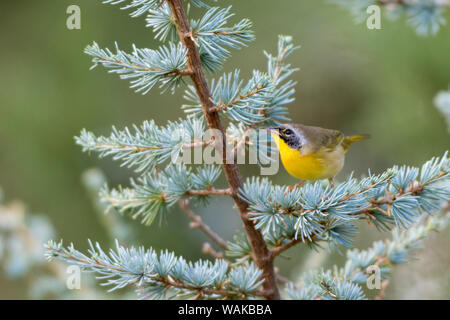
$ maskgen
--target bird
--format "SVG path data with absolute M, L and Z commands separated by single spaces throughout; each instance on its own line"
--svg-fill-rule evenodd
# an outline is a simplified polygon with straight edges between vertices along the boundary
M 289 124 L 282 124 L 276 127 L 265 127 L 270 133 L 278 148 L 283 165 L 287 172 L 294 177 L 301 180 L 301 181 L 293 187 L 300 187 L 307 180 L 317 180 L 328 179 L 332 188 L 334 185 L 334 178 L 342 169 L 344 165 L 346 152 L 353 143 L 364 140 L 370 137 L 368 134 L 360 135 L 344 136 L 342 131 L 294 123 Z

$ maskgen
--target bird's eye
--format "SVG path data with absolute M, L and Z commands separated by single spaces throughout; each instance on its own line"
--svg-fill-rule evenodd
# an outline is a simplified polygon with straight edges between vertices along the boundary
M 285 129 L 284 131 L 283 129 L 283 134 L 287 136 L 289 136 L 293 134 L 293 131 L 290 129 Z

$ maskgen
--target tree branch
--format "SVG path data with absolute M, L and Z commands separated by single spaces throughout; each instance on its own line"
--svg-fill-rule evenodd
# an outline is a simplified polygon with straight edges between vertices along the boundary
M 179 204 L 182 209 L 186 214 L 193 222 L 190 224 L 191 228 L 197 228 L 199 229 L 203 232 L 209 237 L 223 249 L 228 251 L 228 246 L 226 241 L 224 240 L 219 236 L 207 225 L 202 221 L 201 217 L 195 214 L 189 207 L 189 201 L 187 200 L 182 200 L 178 202 L 180 203 Z
M 188 196 L 200 196 L 219 195 L 225 195 L 230 196 L 233 194 L 231 189 L 229 188 L 225 189 L 217 189 L 197 190 L 190 190 L 185 194 Z
M 215 144 L 214 143 L 214 140 L 211 140 L 207 141 L 195 141 L 191 143 L 183 145 L 183 148 L 186 149 L 193 148 L 202 147 Z
M 239 213 L 252 250 L 252 255 L 256 264 L 263 272 L 264 281 L 262 285 L 266 299 L 279 299 L 280 296 L 276 281 L 276 276 L 274 270 L 273 262 L 270 258 L 270 253 L 263 238 L 261 232 L 255 229 L 254 224 L 248 217 L 248 204 L 243 200 L 237 196 L 239 189 L 243 183 L 238 166 L 234 163 L 228 164 L 226 160 L 226 141 L 225 134 L 222 134 L 222 150 L 217 150 L 222 153 L 223 167 L 227 181 L 231 188 L 233 193 L 233 198 Z M 212 101 L 212 95 L 208 86 L 204 72 L 201 65 L 200 55 L 195 43 L 183 6 L 182 0 L 167 0 L 170 6 L 173 18 L 177 25 L 178 33 L 181 41 L 187 50 L 188 67 L 192 73 L 190 76 L 193 82 L 198 96 L 201 102 L 203 113 L 209 128 L 219 130 L 224 133 L 220 119 L 217 112 L 210 112 L 210 109 L 215 107 Z
M 273 259 L 280 254 L 285 251 L 299 243 L 303 241 L 302 240 L 301 238 L 296 238 L 298 239 L 293 239 L 279 246 L 275 247 L 270 250 L 270 254 L 272 260 Z
M 379 293 L 376 297 L 375 299 L 378 300 L 382 300 L 384 299 L 386 294 L 386 290 L 388 287 L 390 283 L 389 280 L 383 280 L 381 284 L 381 288 Z
M 262 86 L 258 86 L 258 87 L 251 91 L 238 97 L 231 102 L 227 103 L 220 102 L 217 106 L 212 107 L 209 111 L 211 113 L 227 110 L 229 108 L 245 99 L 246 99 L 255 95 L 262 91 L 266 87 Z
M 202 252 L 206 254 L 211 256 L 216 259 L 221 259 L 225 260 L 229 265 L 230 263 L 231 262 L 225 259 L 224 258 L 224 253 L 219 251 L 214 250 L 214 248 L 207 242 L 203 243 Z
M 166 277 L 158 277 L 155 281 L 160 283 L 166 286 L 175 288 L 180 289 L 184 289 L 194 291 L 198 291 L 199 295 L 201 296 L 205 294 L 210 295 L 220 295 L 226 297 L 230 297 L 238 295 L 242 295 L 245 293 L 219 288 L 221 287 L 207 288 L 203 288 L 190 285 L 174 279 L 169 275 Z M 94 260 L 95 265 L 111 270 L 113 270 L 123 274 L 130 273 L 130 271 L 109 264 L 105 264 Z M 89 264 L 91 262 L 87 259 L 82 259 L 63 252 L 60 250 L 56 252 L 62 256 L 71 261 L 77 262 L 85 264 Z M 260 291 L 250 292 L 251 295 L 264 297 L 264 293 Z M 139 287 L 140 285 L 139 281 L 134 281 L 136 282 L 130 283 Z
M 236 143 L 234 148 L 233 149 L 232 153 L 234 161 L 235 162 L 237 162 L 237 159 L 239 151 L 247 144 L 247 138 L 250 131 L 254 129 L 254 126 L 253 125 L 249 125 L 245 130 L 240 140 Z
M 106 62 L 108 63 L 115 64 L 131 69 L 135 69 L 143 71 L 162 71 L 162 69 L 158 68 L 150 68 L 143 66 L 135 64 L 133 65 L 127 64 L 123 62 L 118 60 L 114 60 L 106 58 L 99 58 L 98 62 Z M 174 74 L 185 76 L 191 75 L 191 71 L 189 69 L 181 70 L 177 70 L 179 69 L 172 71 L 165 74 L 164 75 L 164 76 L 168 76 Z
M 218 289 L 200 288 L 189 285 L 179 282 L 176 281 L 169 276 L 167 281 L 165 278 L 161 278 L 160 281 L 169 286 L 180 289 L 185 289 L 194 291 L 195 290 L 199 292 L 200 297 L 204 294 L 212 294 L 219 295 L 227 297 L 239 295 L 242 295 L 242 293 L 237 292 L 224 289 Z M 257 296 L 263 296 L 263 293 L 259 291 L 254 291 L 256 292 L 252 292 L 252 295 Z
M 115 145 L 111 144 L 107 144 L 97 143 L 96 146 L 99 147 L 114 149 L 127 150 L 133 151 L 131 152 L 135 153 L 139 153 L 143 152 L 159 150 L 164 149 L 164 148 L 160 146 L 148 147 L 143 147 L 131 145 L 121 144 L 117 144 Z M 214 144 L 214 140 L 211 140 L 207 141 L 196 141 L 182 145 L 183 149 L 188 149 L 193 148 L 202 147 Z
M 406 190 L 399 190 L 399 192 L 394 194 L 388 194 L 387 196 L 376 199 L 370 200 L 371 204 L 367 207 L 357 212 L 350 214 L 351 215 L 358 215 L 363 214 L 367 215 L 374 220 L 374 217 L 370 215 L 372 211 L 377 210 L 383 213 L 388 216 L 391 216 L 391 207 L 395 200 L 401 196 L 407 194 L 411 194 L 415 196 L 421 194 L 425 187 L 434 181 L 439 179 L 447 173 L 441 172 L 436 176 L 425 184 L 422 185 L 418 183 L 413 182 Z M 387 204 L 387 212 L 380 207 Z

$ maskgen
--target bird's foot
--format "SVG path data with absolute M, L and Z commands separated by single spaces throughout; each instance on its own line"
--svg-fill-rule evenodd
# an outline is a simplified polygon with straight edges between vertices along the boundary
M 303 186 L 303 185 L 306 181 L 307 180 L 303 180 L 298 183 L 294 185 L 289 186 L 288 189 L 291 191 L 297 188 L 299 188 Z
M 335 185 L 334 178 L 329 178 L 328 180 L 331 188 L 334 188 Z

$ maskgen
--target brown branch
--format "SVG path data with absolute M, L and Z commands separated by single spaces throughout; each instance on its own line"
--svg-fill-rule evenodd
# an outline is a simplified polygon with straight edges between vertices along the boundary
M 186 196 L 202 196 L 217 195 L 221 195 L 232 196 L 233 194 L 231 189 L 229 188 L 225 189 L 217 189 L 197 190 L 190 190 L 186 192 Z
M 212 95 L 208 86 L 204 72 L 201 65 L 200 55 L 195 43 L 183 6 L 182 0 L 167 0 L 170 6 L 173 19 L 177 25 L 179 37 L 187 51 L 188 67 L 192 72 L 190 76 L 192 80 L 202 106 L 203 113 L 209 128 L 222 131 L 222 150 L 218 150 L 222 156 L 223 167 L 227 181 L 233 193 L 233 198 L 239 213 L 252 250 L 253 259 L 258 267 L 263 273 L 262 277 L 264 278 L 263 287 L 265 298 L 270 299 L 280 299 L 280 296 L 276 281 L 276 276 L 274 270 L 273 261 L 270 257 L 270 253 L 260 231 L 256 230 L 253 222 L 249 220 L 248 211 L 248 204 L 243 200 L 237 196 L 239 190 L 243 183 L 241 175 L 238 167 L 236 163 L 228 164 L 226 156 L 226 140 L 224 132 L 219 116 L 217 112 L 210 112 L 210 109 L 215 107 L 212 101 Z
M 183 145 L 183 148 L 186 149 L 193 148 L 202 147 L 215 144 L 214 143 L 214 140 L 211 140 L 207 141 L 194 141 L 194 142 Z
M 245 32 L 243 31 L 238 31 L 233 30 L 229 31 L 224 31 L 220 32 L 216 31 L 212 32 L 213 34 L 218 35 L 236 35 L 245 34 Z
M 222 102 L 216 106 L 208 110 L 211 114 L 212 113 L 225 110 L 240 102 L 245 99 L 257 94 L 265 88 L 264 86 L 258 86 L 258 87 L 251 91 L 238 97 L 232 101 L 226 104 Z
M 165 148 L 157 146 L 151 147 L 139 147 L 130 145 L 122 144 L 112 145 L 114 144 L 107 144 L 97 143 L 96 146 L 100 148 L 120 149 L 125 150 L 130 150 L 134 153 L 137 153 L 151 151 L 164 149 Z M 184 144 L 182 147 L 185 149 L 193 148 L 202 147 L 214 144 L 214 140 L 211 140 L 207 141 L 196 141 L 189 143 Z
M 446 174 L 444 171 L 443 171 L 431 179 L 426 183 L 422 185 L 416 181 L 412 182 L 410 186 L 405 190 L 400 189 L 398 193 L 392 194 L 391 195 L 388 191 L 388 195 L 377 199 L 373 199 L 370 201 L 371 203 L 368 207 L 364 208 L 357 212 L 350 214 L 351 215 L 358 215 L 365 214 L 368 218 L 373 219 L 377 219 L 371 215 L 371 211 L 377 210 L 390 217 L 391 207 L 397 198 L 406 194 L 411 194 L 416 196 L 422 193 L 425 187 L 440 178 Z M 382 205 L 387 205 L 387 211 L 381 208 Z
M 207 242 L 206 241 L 203 245 L 202 250 L 203 253 L 209 255 L 214 258 L 216 259 L 220 259 L 225 260 L 224 257 L 224 253 L 219 251 L 217 251 Z M 227 260 L 226 259 L 227 263 L 231 263 Z
M 103 148 L 117 149 L 130 150 L 134 152 L 132 153 L 138 153 L 142 152 L 158 150 L 163 149 L 162 147 L 150 147 L 146 148 L 134 146 L 130 146 L 123 144 L 111 145 L 113 144 L 104 144 L 98 143 L 97 142 L 96 147 Z
M 195 190 L 189 190 L 184 193 L 185 198 L 186 197 L 193 196 L 210 196 L 215 195 L 232 196 L 232 192 L 229 188 L 227 189 L 217 189 Z M 170 198 L 170 194 L 163 193 L 147 198 L 150 200 L 155 200 L 159 199 L 166 200 Z M 114 201 L 110 197 L 108 201 L 112 202 Z
M 161 283 L 165 286 L 169 286 L 180 289 L 192 290 L 193 291 L 198 291 L 201 298 L 204 294 L 215 294 L 229 297 L 230 296 L 242 295 L 245 293 L 228 290 L 220 288 L 201 288 L 189 285 L 175 280 L 169 275 L 166 280 L 164 277 L 160 277 L 155 280 Z M 122 273 L 132 273 L 127 270 L 116 267 L 112 265 L 107 265 L 99 262 L 93 259 L 89 260 L 75 257 L 65 253 L 60 250 L 56 250 L 56 252 L 67 259 L 74 261 L 88 264 L 93 263 L 99 266 Z M 256 291 L 248 294 L 250 295 L 263 297 L 264 293 L 260 291 Z M 138 287 L 139 280 L 132 283 Z
M 158 68 L 149 68 L 139 65 L 132 65 L 124 63 L 121 61 L 104 58 L 99 58 L 98 62 L 103 63 L 111 63 L 123 66 L 123 67 L 131 69 L 137 69 L 148 72 L 155 71 L 162 71 L 162 69 Z M 180 70 L 176 69 L 174 70 L 166 73 L 162 76 L 167 76 L 175 74 L 178 75 L 184 76 L 188 76 L 192 74 L 192 72 L 190 69 Z
M 277 277 L 277 281 L 284 285 L 286 285 L 290 283 L 292 283 L 291 280 L 286 277 L 283 276 L 279 274 L 277 274 L 276 277 Z
M 381 288 L 379 293 L 376 297 L 375 299 L 378 300 L 383 300 L 385 297 L 387 287 L 388 289 L 389 284 L 389 280 L 383 280 L 381 284 Z
M 395 194 L 388 193 L 387 196 L 376 199 L 372 199 L 371 203 L 368 207 L 364 208 L 357 212 L 350 214 L 351 215 L 365 215 L 369 224 L 371 219 L 373 220 L 377 219 L 371 214 L 372 211 L 377 210 L 388 216 L 390 216 L 391 207 L 396 198 L 406 194 L 419 195 L 427 185 L 435 181 L 445 175 L 445 172 L 441 172 L 426 183 L 422 185 L 414 181 L 406 190 L 399 190 L 399 192 Z M 292 239 L 279 246 L 273 247 L 270 251 L 271 260 L 285 251 L 299 243 L 303 242 L 301 238 L 297 239 Z M 373 188 L 379 184 L 371 184 L 371 185 L 357 192 L 348 195 L 338 202 L 347 201 L 352 198 Z M 296 214 L 300 213 L 305 209 L 301 209 L 294 212 L 281 212 L 285 214 Z M 450 202 L 448 202 L 446 208 L 443 210 L 450 210 Z M 387 210 L 380 208 L 383 204 L 388 206 Z M 384 181 L 388 181 L 391 177 L 387 177 Z
M 283 48 L 285 49 L 280 53 L 278 58 L 277 67 L 273 77 L 273 82 L 276 82 L 281 72 L 281 71 L 283 64 L 284 57 L 287 51 L 287 48 Z
M 283 252 L 296 245 L 297 244 L 302 242 L 302 239 L 300 238 L 296 238 L 298 239 L 292 239 L 289 241 L 279 246 L 275 247 L 270 250 L 270 254 L 272 259 L 279 255 Z
M 232 152 L 233 158 L 235 163 L 237 163 L 238 152 L 247 144 L 247 138 L 250 131 L 254 129 L 254 125 L 251 125 L 245 129 L 241 138 L 235 145 Z
M 288 284 L 292 282 L 288 279 L 289 278 L 283 276 L 279 274 L 279 270 L 276 266 L 275 268 L 275 271 L 277 279 L 277 281 L 281 284 L 287 285 Z
M 199 229 L 215 242 L 222 248 L 225 250 L 228 250 L 228 246 L 226 241 L 224 240 L 218 235 L 207 225 L 202 221 L 201 217 L 195 214 L 189 207 L 189 201 L 187 200 L 182 200 L 178 202 L 180 203 L 179 204 L 182 209 L 186 214 L 192 221 L 190 225 L 191 228 L 197 228 Z
M 181 289 L 194 290 L 199 292 L 199 298 L 200 298 L 205 294 L 216 294 L 224 296 L 229 296 L 244 295 L 244 293 L 232 291 L 226 289 L 222 289 L 216 288 L 218 289 L 202 288 L 194 287 L 177 281 L 168 276 L 168 279 L 163 278 L 163 277 L 159 279 L 159 281 L 165 283 L 166 285 Z M 257 296 L 264 296 L 264 293 L 260 291 L 256 291 L 251 293 L 250 294 L 250 295 Z

